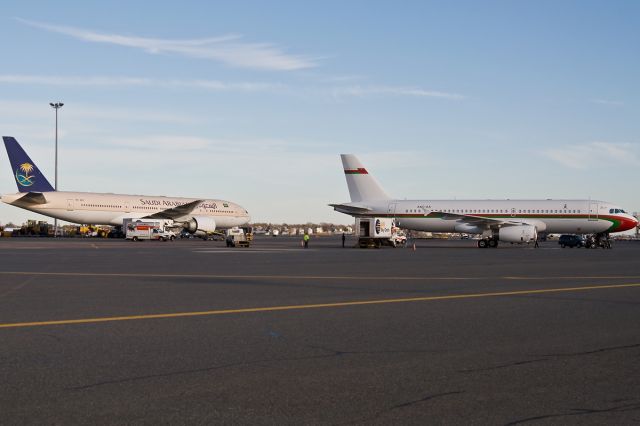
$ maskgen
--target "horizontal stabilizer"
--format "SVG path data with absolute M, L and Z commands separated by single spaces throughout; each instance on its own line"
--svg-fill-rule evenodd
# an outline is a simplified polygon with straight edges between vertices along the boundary
M 42 193 L 36 192 L 28 192 L 23 196 L 14 201 L 12 204 L 23 204 L 25 205 L 44 204 L 48 203 L 45 197 Z
M 347 214 L 353 215 L 366 214 L 372 211 L 372 209 L 368 207 L 364 206 L 360 206 L 351 204 L 329 204 L 329 206 L 333 207 L 335 211 Z

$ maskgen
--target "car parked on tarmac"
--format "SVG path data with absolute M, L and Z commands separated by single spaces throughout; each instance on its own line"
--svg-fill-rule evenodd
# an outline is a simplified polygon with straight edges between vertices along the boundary
M 558 242 L 562 248 L 569 247 L 571 248 L 576 247 L 583 247 L 585 244 L 585 239 L 580 235 L 576 235 L 569 234 L 565 235 L 560 235 Z

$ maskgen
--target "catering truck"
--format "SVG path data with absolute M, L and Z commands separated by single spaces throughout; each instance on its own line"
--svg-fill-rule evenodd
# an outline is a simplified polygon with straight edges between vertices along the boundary
M 373 247 L 379 248 L 383 245 L 389 245 L 395 247 L 404 245 L 406 242 L 406 236 L 396 227 L 393 218 L 372 217 L 370 218 L 356 218 L 355 231 L 358 238 L 358 246 L 362 248 Z

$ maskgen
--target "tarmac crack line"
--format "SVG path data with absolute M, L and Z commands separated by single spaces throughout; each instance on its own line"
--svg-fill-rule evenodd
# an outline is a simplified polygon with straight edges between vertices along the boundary
M 309 309 L 334 308 L 360 306 L 448 300 L 471 299 L 514 296 L 549 293 L 571 292 L 596 290 L 630 288 L 640 287 L 640 283 L 630 283 L 628 284 L 617 284 L 593 286 L 537 289 L 482 293 L 461 294 L 403 298 L 352 301 L 297 305 L 260 307 L 187 312 L 151 314 L 77 319 L 58 320 L 0 324 L 0 329 L 5 328 L 36 327 L 41 326 L 64 325 L 96 323 L 123 321 L 157 319 L 180 318 L 234 314 L 291 311 Z
M 640 343 L 635 344 L 625 345 L 620 346 L 601 348 L 588 351 L 562 354 L 546 354 L 540 355 L 542 358 L 512 362 L 489 367 L 459 370 L 460 373 L 469 373 L 482 372 L 514 367 L 518 367 L 524 365 L 542 362 L 552 361 L 556 358 L 562 358 L 584 356 L 619 350 L 624 350 L 640 348 Z
M 636 403 L 626 404 L 604 409 L 572 408 L 569 413 L 548 414 L 515 420 L 507 423 L 505 426 L 511 426 L 529 422 L 553 418 L 573 416 L 577 416 L 595 414 L 604 413 L 633 411 L 640 410 L 640 404 Z

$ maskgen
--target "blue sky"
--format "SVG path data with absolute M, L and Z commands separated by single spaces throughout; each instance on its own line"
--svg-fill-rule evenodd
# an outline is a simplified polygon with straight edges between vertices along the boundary
M 357 153 L 390 194 L 399 198 L 590 198 L 611 201 L 631 211 L 640 211 L 638 192 L 640 160 L 640 2 L 551 1 L 533 2 L 379 2 L 363 1 L 287 2 L 42 2 L 5 2 L 0 13 L 0 52 L 4 64 L 0 73 L 0 127 L 3 135 L 15 136 L 48 177 L 53 180 L 54 113 L 48 102 L 64 101 L 60 114 L 59 188 L 65 190 L 150 194 L 230 199 L 248 208 L 255 221 L 351 223 L 350 217 L 333 212 L 327 203 L 349 201 L 338 153 Z M 13 207 L 0 206 L 0 223 L 38 217 Z M 0 193 L 16 192 L 7 158 Z

